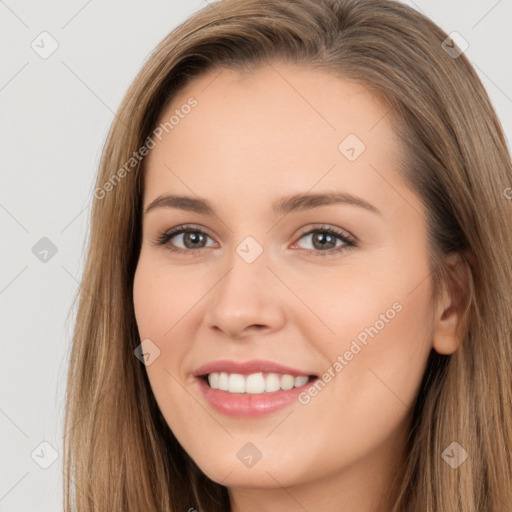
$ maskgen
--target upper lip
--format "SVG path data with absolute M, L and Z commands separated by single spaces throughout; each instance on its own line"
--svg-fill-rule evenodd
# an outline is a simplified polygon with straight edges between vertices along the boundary
M 204 364 L 194 371 L 194 375 L 198 377 L 217 372 L 235 373 L 247 375 L 258 372 L 288 374 L 294 376 L 317 376 L 312 372 L 289 367 L 271 361 L 261 360 L 250 360 L 245 362 L 229 360 L 219 360 Z

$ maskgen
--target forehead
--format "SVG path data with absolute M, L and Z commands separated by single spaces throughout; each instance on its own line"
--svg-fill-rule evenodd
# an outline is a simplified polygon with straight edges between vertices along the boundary
M 390 107 L 361 84 L 337 77 L 328 72 L 282 63 L 275 63 L 244 72 L 222 69 L 210 71 L 193 80 L 180 92 L 160 115 L 159 124 L 174 118 L 172 125 L 148 156 L 146 163 L 146 203 L 160 193 L 173 191 L 204 196 L 238 193 L 241 200 L 267 197 L 270 203 L 269 191 L 304 192 L 313 189 L 343 189 L 356 194 L 366 193 L 369 200 L 392 194 L 388 187 L 383 187 L 383 176 L 395 179 L 400 150 L 393 127 L 393 119 Z M 193 108 L 183 107 L 191 103 L 191 99 L 196 102 Z

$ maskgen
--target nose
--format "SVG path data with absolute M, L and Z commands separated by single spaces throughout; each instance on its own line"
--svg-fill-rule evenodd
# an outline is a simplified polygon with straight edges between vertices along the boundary
M 248 263 L 236 253 L 230 262 L 231 266 L 211 292 L 210 300 L 204 319 L 208 328 L 223 334 L 229 338 L 239 340 L 256 333 L 265 334 L 281 329 L 286 320 L 285 307 L 282 295 L 282 285 L 276 277 L 274 273 L 267 268 L 268 260 L 262 255 L 254 262 Z

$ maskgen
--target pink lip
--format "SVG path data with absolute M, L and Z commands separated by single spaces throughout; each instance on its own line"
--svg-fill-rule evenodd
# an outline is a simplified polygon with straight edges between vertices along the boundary
M 299 387 L 288 390 L 289 391 L 281 390 L 275 392 L 258 394 L 235 394 L 212 388 L 207 384 L 203 378 L 197 378 L 196 380 L 203 395 L 207 402 L 217 411 L 225 415 L 243 417 L 256 417 L 271 413 L 283 408 L 297 400 L 300 393 L 311 384 L 311 382 Z
M 287 391 L 283 390 L 269 393 L 253 394 L 242 393 L 236 394 L 225 391 L 212 389 L 203 377 L 207 374 L 216 372 L 239 373 L 245 375 L 259 372 L 268 373 L 272 372 L 297 376 L 311 376 L 311 372 L 298 370 L 268 361 L 256 360 L 245 362 L 223 360 L 206 364 L 200 367 L 194 374 L 202 395 L 212 408 L 225 415 L 241 417 L 256 417 L 271 413 L 283 408 L 297 400 L 298 396 L 311 382 L 304 385 Z

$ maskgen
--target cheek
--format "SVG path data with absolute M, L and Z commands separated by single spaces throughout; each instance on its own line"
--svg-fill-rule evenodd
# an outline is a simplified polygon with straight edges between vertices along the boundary
M 431 347 L 433 326 L 429 311 L 429 300 L 432 293 L 427 262 L 408 255 L 409 263 L 396 257 L 381 260 L 374 264 L 341 269 L 329 276 L 310 272 L 307 277 L 296 277 L 295 284 L 301 291 L 301 298 L 321 319 L 314 318 L 312 314 L 294 316 L 294 321 L 300 322 L 300 329 L 306 339 L 312 342 L 325 361 L 322 379 L 326 384 L 303 395 L 303 403 L 325 419 L 324 424 L 342 424 L 341 431 L 354 441 L 364 439 L 366 443 L 375 442 L 385 436 L 402 421 L 413 404 L 420 384 Z M 332 446 L 337 444 L 336 438 L 331 438 Z M 330 435 L 326 428 L 326 438 Z
M 167 336 L 172 336 L 172 331 L 185 316 L 198 302 L 204 292 L 199 279 L 190 279 L 190 273 L 186 274 L 175 269 L 170 269 L 160 262 L 145 255 L 143 249 L 134 277 L 133 296 L 136 320 L 141 338 L 162 339 Z
M 143 250 L 134 277 L 133 295 L 135 314 L 140 340 L 150 339 L 158 348 L 159 354 L 153 362 L 145 367 L 153 393 L 161 411 L 172 430 L 179 436 L 183 426 L 190 425 L 193 420 L 193 413 L 198 414 L 190 405 L 194 402 L 182 386 L 188 378 L 183 368 L 192 349 L 194 333 L 188 327 L 201 320 L 198 316 L 198 304 L 211 285 L 200 279 L 191 280 L 189 275 L 169 268 L 161 263 L 145 256 Z
M 355 276 L 345 279 L 345 288 L 336 295 L 336 302 L 324 306 L 336 334 L 324 339 L 322 349 L 329 362 L 323 375 L 329 382 L 322 392 L 324 403 L 318 407 L 329 409 L 329 402 L 340 404 L 340 409 L 332 413 L 332 421 L 340 420 L 345 411 L 353 411 L 350 424 L 368 428 L 368 436 L 380 430 L 383 435 L 402 417 L 413 404 L 420 384 L 431 347 L 433 326 L 429 311 L 429 300 L 432 291 L 429 280 L 420 281 L 425 274 L 419 269 L 404 269 L 400 275 L 377 278 L 370 275 L 367 279 Z M 362 433 L 354 430 L 352 434 L 356 437 Z M 382 415 L 379 419 L 373 417 L 375 413 Z
M 293 283 L 293 290 L 301 301 L 288 294 L 288 299 L 280 302 L 290 308 L 290 318 L 293 325 L 298 324 L 303 339 L 312 344 L 324 357 L 324 363 L 335 361 L 337 356 L 353 349 L 354 354 L 347 353 L 347 358 L 363 362 L 374 353 L 383 359 L 395 351 L 396 362 L 413 355 L 423 348 L 427 339 L 431 338 L 432 325 L 428 309 L 431 292 L 430 280 L 425 278 L 429 273 L 428 261 L 415 254 L 403 252 L 403 257 L 395 251 L 382 252 L 378 257 L 358 257 L 351 261 L 348 256 L 346 264 L 328 267 L 281 268 L 280 275 L 285 283 Z M 354 341 L 361 347 L 359 353 Z

